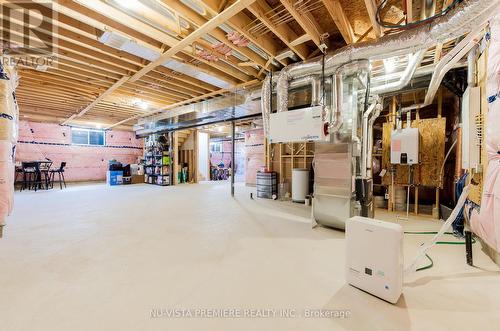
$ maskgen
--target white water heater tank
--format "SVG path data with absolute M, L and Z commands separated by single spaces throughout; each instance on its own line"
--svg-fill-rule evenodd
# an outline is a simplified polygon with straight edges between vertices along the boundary
M 301 203 L 305 202 L 306 195 L 310 194 L 309 193 L 309 169 L 296 168 L 292 170 L 292 201 Z

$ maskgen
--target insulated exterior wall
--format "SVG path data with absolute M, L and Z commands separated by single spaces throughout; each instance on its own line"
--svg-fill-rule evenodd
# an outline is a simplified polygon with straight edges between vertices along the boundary
M 53 161 L 53 168 L 59 167 L 61 162 L 67 162 L 65 176 L 67 181 L 105 181 L 108 167 L 108 161 L 114 159 L 125 164 L 135 164 L 143 154 L 143 139 L 136 139 L 133 132 L 119 131 L 106 131 L 106 146 L 83 146 L 71 144 L 71 128 L 67 126 L 61 126 L 57 124 L 40 123 L 21 121 L 19 133 L 18 151 L 15 162 L 23 162 L 49 159 Z
M 479 213 L 475 208 L 472 212 L 470 223 L 471 229 L 489 245 L 493 249 L 500 253 L 500 131 L 497 124 L 500 123 L 500 15 L 498 15 L 490 22 L 491 36 L 490 47 L 488 53 L 487 75 L 488 77 L 486 88 L 489 103 L 486 117 L 485 151 L 487 155 L 486 175 L 483 182 L 483 190 L 481 200 L 481 204 Z
M 255 129 L 253 130 L 249 130 L 245 132 L 245 144 L 246 156 L 245 161 L 246 167 L 245 165 L 246 172 L 245 177 L 245 181 L 247 185 L 256 185 L 256 175 L 262 166 L 265 166 L 265 159 L 264 136 L 264 129 Z
M 3 226 L 7 217 L 13 210 L 14 186 L 14 161 L 18 131 L 18 117 L 19 113 L 17 104 L 15 98 L 15 90 L 17 86 L 17 74 L 14 69 L 6 68 L 3 70 L 8 79 L 0 79 L 0 171 L 0 238 L 2 234 L 1 226 Z

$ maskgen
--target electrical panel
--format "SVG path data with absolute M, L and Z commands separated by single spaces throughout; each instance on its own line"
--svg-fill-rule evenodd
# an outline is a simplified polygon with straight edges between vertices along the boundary
M 409 127 L 404 129 L 396 130 L 391 131 L 391 156 L 390 160 L 391 164 L 406 164 L 411 165 L 418 164 L 419 160 L 419 128 L 414 128 Z
M 315 106 L 296 110 L 274 113 L 270 115 L 269 143 L 299 142 L 312 141 L 326 141 L 328 136 L 325 131 L 325 124 L 322 117 L 323 106 Z
M 480 87 L 468 87 L 463 95 L 462 100 L 462 165 L 462 169 L 479 169 L 481 152 L 480 151 L 480 133 L 476 124 L 481 119 L 480 114 L 481 99 L 480 98 Z

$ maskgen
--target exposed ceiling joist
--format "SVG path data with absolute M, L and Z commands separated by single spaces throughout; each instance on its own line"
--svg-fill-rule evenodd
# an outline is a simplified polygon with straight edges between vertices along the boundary
M 308 51 L 306 46 L 302 44 L 297 45 L 293 45 L 290 43 L 298 37 L 296 33 L 289 28 L 284 25 L 275 25 L 269 17 L 271 15 L 274 13 L 273 9 L 263 0 L 258 0 L 247 8 L 252 12 L 252 14 L 255 16 L 271 31 L 289 48 L 295 53 L 303 60 L 307 59 Z
M 355 38 L 353 29 L 339 1 L 337 0 L 322 0 L 325 7 L 342 35 L 342 36 L 347 44 L 355 43 Z
M 289 43 L 293 46 L 296 46 L 302 44 L 307 41 L 311 40 L 311 37 L 307 34 L 305 34 L 298 37 L 294 40 Z
M 266 60 L 252 51 L 247 47 L 239 47 L 235 45 L 231 42 L 227 40 L 226 34 L 221 28 L 215 28 L 211 33 L 212 36 L 230 47 L 234 50 L 242 54 L 254 62 L 258 63 L 261 67 L 264 65 Z M 204 25 L 207 21 L 206 18 L 193 11 L 181 2 L 180 1 L 162 0 L 165 5 L 182 16 L 189 21 L 198 26 Z
M 145 23 L 99 0 L 78 0 L 78 3 L 94 12 L 104 16 L 108 19 L 101 24 L 108 24 L 112 22 L 127 22 L 127 26 L 133 26 L 135 30 L 169 47 L 177 46 L 180 40 Z M 213 63 L 197 58 L 198 61 L 204 62 L 205 66 L 212 66 L 216 69 L 213 73 L 217 75 L 220 79 L 224 80 L 231 84 L 235 83 L 229 76 L 239 79 L 238 77 L 239 71 L 227 67 L 222 70 L 217 70 L 217 64 Z M 185 45 L 175 53 L 182 52 L 188 55 L 192 58 L 192 50 L 190 43 Z M 66 0 L 62 0 L 61 3 L 63 6 L 67 6 L 71 9 L 76 9 L 75 4 Z M 124 34 L 122 30 L 119 30 L 119 33 L 124 35 L 135 41 L 141 39 L 128 35 Z M 162 50 L 158 48 L 154 50 L 159 52 Z M 103 29 L 105 30 L 109 30 L 105 25 Z M 146 47 L 153 48 L 150 44 Z
M 185 48 L 204 35 L 214 29 L 219 25 L 255 1 L 256 0 L 238 0 L 233 4 L 222 12 L 208 21 L 186 37 L 180 41 L 174 46 L 161 55 L 158 59 L 152 62 L 131 77 L 131 82 L 135 81 L 155 68 L 161 65 L 174 55 Z
M 187 103 L 196 102 L 225 93 L 227 85 L 240 86 L 261 78 L 266 71 L 280 69 L 280 64 L 285 65 L 318 55 L 321 42 L 335 48 L 343 44 L 342 39 L 347 43 L 357 42 L 367 36 L 377 25 L 369 29 L 360 37 L 354 31 L 365 31 L 372 23 L 367 13 L 358 14 L 360 6 L 347 6 L 347 0 L 195 0 L 197 6 L 181 1 L 159 0 L 138 1 L 137 6 L 122 5 L 122 0 L 60 0 L 53 2 L 41 2 L 40 14 L 49 16 L 52 10 L 58 13 L 54 17 L 55 31 L 48 30 L 47 25 L 36 28 L 38 35 L 27 35 L 29 41 L 38 38 L 55 49 L 56 67 L 37 68 L 27 65 L 20 65 L 21 82 L 18 91 L 21 114 L 23 110 L 32 115 L 37 111 L 44 116 L 52 112 L 57 122 L 78 123 L 97 121 L 109 125 L 118 123 L 130 125 L 130 117 L 139 118 L 149 113 L 145 107 L 154 112 Z M 14 19 L 10 25 L 11 35 L 23 42 L 22 22 Z M 102 38 L 104 32 L 126 41 L 127 47 L 113 45 Z M 411 1 L 406 0 L 399 9 L 404 12 Z M 29 4 L 20 1 L 17 5 L 28 9 Z M 322 41 L 323 33 L 329 33 L 329 39 Z M 227 12 L 235 6 L 241 6 L 231 14 Z M 160 55 L 164 55 L 156 62 L 148 62 Z M 415 18 L 421 14 L 415 6 Z M 435 53 L 439 59 L 439 45 Z M 364 0 L 373 4 L 377 1 Z M 163 66 L 165 59 L 170 60 Z
M 124 76 L 107 90 L 104 92 L 90 104 L 82 110 L 74 117 L 72 116 L 71 120 L 72 119 L 76 117 L 81 117 L 95 106 L 102 100 L 108 96 L 125 83 L 129 78 L 128 76 Z M 68 119 L 62 123 L 63 125 L 68 123 L 70 119 Z
M 299 12 L 296 8 L 293 0 L 279 0 L 306 33 L 309 37 L 319 48 L 321 44 L 321 36 L 319 30 L 318 32 L 317 23 L 315 25 L 314 18 L 308 13 L 303 13 Z
M 379 25 L 376 18 L 377 9 L 377 5 L 374 0 L 364 0 L 365 4 L 371 23 L 373 27 L 373 30 L 377 38 L 381 37 L 383 34 L 382 28 Z
M 413 1 L 411 0 L 405 0 L 406 8 L 405 7 L 406 15 L 406 23 L 412 23 L 413 21 Z

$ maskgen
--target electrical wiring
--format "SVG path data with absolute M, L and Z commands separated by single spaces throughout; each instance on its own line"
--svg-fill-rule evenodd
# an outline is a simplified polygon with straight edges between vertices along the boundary
M 433 20 L 446 14 L 458 4 L 464 0 L 454 0 L 452 4 L 451 4 L 440 12 L 439 13 L 425 19 L 405 24 L 405 25 L 392 24 L 385 22 L 383 22 L 380 16 L 382 10 L 387 4 L 388 0 L 383 0 L 377 8 L 376 15 L 376 21 L 378 25 L 384 28 L 394 30 L 405 30 L 428 22 Z

